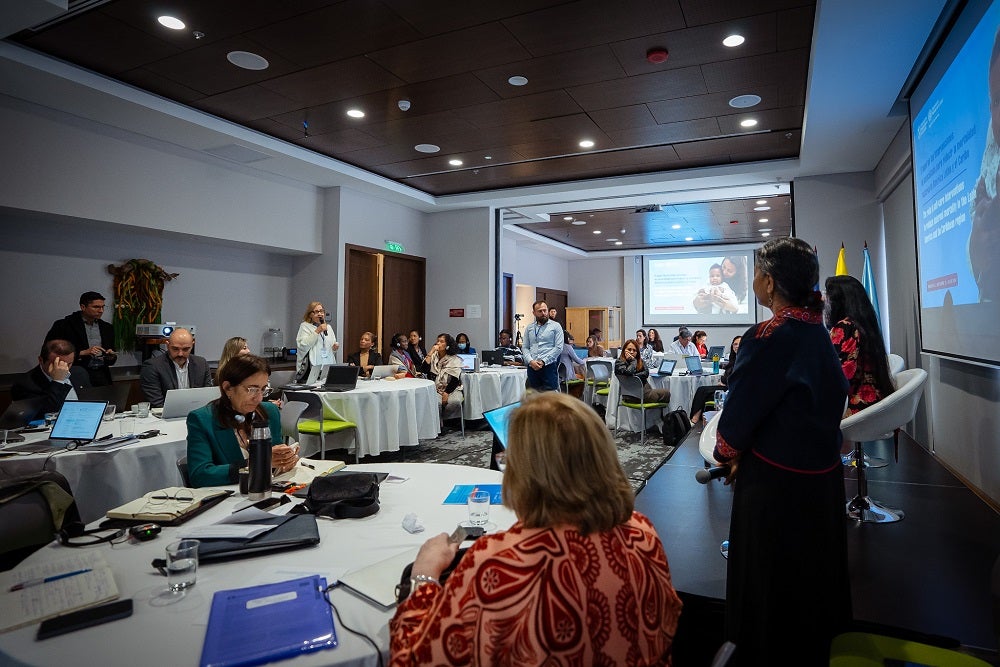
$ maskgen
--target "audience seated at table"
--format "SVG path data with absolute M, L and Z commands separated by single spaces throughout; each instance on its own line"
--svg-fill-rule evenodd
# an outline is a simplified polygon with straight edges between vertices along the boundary
M 296 334 L 296 381 L 309 384 L 325 380 L 326 370 L 328 366 L 336 362 L 336 352 L 340 346 L 335 334 L 327 322 L 326 310 L 322 302 L 314 301 L 308 304 Z
M 230 360 L 219 372 L 220 398 L 187 414 L 187 452 L 189 480 L 193 488 L 233 484 L 238 482 L 238 470 L 246 465 L 253 413 L 257 413 L 267 420 L 271 432 L 272 450 L 272 467 L 282 472 L 292 469 L 298 461 L 297 448 L 282 444 L 280 410 L 273 404 L 264 400 L 270 393 L 268 382 L 270 367 L 266 360 L 253 355 L 241 355 Z
M 599 343 L 598 338 L 593 335 L 589 335 L 586 340 L 587 358 L 602 358 L 606 356 L 606 353 L 604 349 Z
M 648 344 L 646 337 L 646 333 L 644 329 L 637 329 L 635 336 L 635 340 L 638 347 L 639 357 L 647 367 L 652 366 L 653 347 Z
M 251 353 L 247 340 L 245 338 L 236 336 L 228 339 L 224 345 L 222 353 L 219 359 L 217 370 L 217 374 L 229 360 L 235 357 Z
M 521 349 L 514 344 L 511 332 L 507 329 L 503 329 L 499 331 L 498 340 L 498 344 L 496 351 L 502 353 L 504 360 L 502 365 L 509 366 L 524 366 L 523 356 Z
M 529 394 L 511 417 L 502 500 L 518 517 L 511 529 L 488 534 L 475 541 L 444 583 L 437 583 L 459 548 L 443 532 L 422 545 L 412 568 L 412 586 L 410 596 L 399 605 L 389 627 L 391 665 L 436 664 L 598 665 L 669 664 L 671 647 L 682 605 L 673 587 L 665 550 L 650 521 L 633 509 L 633 493 L 620 464 L 609 431 L 597 415 L 581 401 L 557 392 Z
M 707 401 L 713 400 L 715 391 L 728 389 L 728 378 L 736 362 L 736 357 L 743 336 L 736 336 L 732 340 L 727 361 L 720 363 L 720 368 L 724 370 L 718 385 L 699 386 L 696 390 L 692 401 L 690 415 L 692 425 L 697 424 L 701 419 Z
M 167 390 L 205 387 L 213 385 L 208 362 L 202 357 L 192 354 L 194 343 L 193 335 L 186 329 L 178 328 L 171 333 L 167 340 L 167 353 L 152 357 L 143 364 L 140 373 L 140 385 L 144 395 L 153 407 L 162 407 Z
M 647 345 L 651 346 L 654 352 L 658 353 L 662 353 L 665 351 L 662 339 L 657 329 L 653 328 L 649 328 L 647 335 Z
M 846 417 L 880 401 L 895 390 L 888 364 L 884 341 L 874 309 L 861 283 L 851 276 L 830 276 L 826 281 L 826 302 L 825 315 L 832 342 L 839 356 L 843 371 L 849 383 Z
M 16 378 L 11 388 L 11 399 L 16 401 L 31 398 L 43 398 L 42 412 L 58 412 L 66 399 L 77 400 L 76 390 L 92 386 L 87 372 L 82 366 L 74 365 L 75 348 L 68 340 L 52 339 L 43 344 L 39 353 L 37 366 Z
M 374 342 L 374 334 L 370 332 L 364 332 L 361 336 L 359 343 L 360 351 L 349 354 L 346 361 L 349 365 L 361 367 L 361 376 L 369 377 L 374 367 L 378 365 L 383 365 L 382 356 L 373 348 Z
M 408 340 L 406 335 L 402 333 L 394 333 L 390 345 L 391 351 L 389 355 L 388 363 L 397 365 L 397 371 L 395 375 L 398 379 L 404 377 L 418 377 L 420 374 L 414 362 L 407 351 Z
M 416 366 L 420 366 L 424 361 L 427 355 L 427 352 L 422 343 L 422 339 L 419 332 L 416 329 L 409 331 L 407 351 Z
M 564 344 L 558 360 L 559 364 L 565 369 L 565 377 L 568 379 L 583 379 L 586 370 L 584 364 L 581 363 L 574 348 L 575 339 L 569 332 L 564 330 Z
M 691 356 L 700 356 L 700 355 L 692 340 L 693 335 L 688 327 L 680 327 L 677 339 L 672 342 L 667 351 L 672 354 L 681 354 Z
M 649 370 L 640 357 L 637 341 L 633 340 L 627 340 L 622 348 L 620 356 L 615 360 L 614 367 L 616 376 L 634 376 L 641 380 L 643 388 L 643 396 L 639 397 L 623 394 L 626 400 L 633 403 L 669 402 L 670 392 L 668 388 L 654 388 L 650 386 L 648 380 Z
M 707 356 L 708 351 L 707 342 L 707 332 L 700 330 L 696 330 L 692 341 L 698 351 L 699 356 L 703 358 Z
M 443 333 L 438 335 L 434 345 L 425 359 L 423 369 L 430 379 L 435 382 L 435 387 L 441 399 L 442 420 L 458 418 L 462 409 L 462 403 L 464 399 L 463 386 L 461 381 L 462 365 L 461 360 L 457 355 L 456 343 L 450 334 Z
M 455 337 L 457 353 L 462 354 L 476 354 L 476 349 L 471 344 L 470 340 L 467 334 L 463 333 L 460 333 Z

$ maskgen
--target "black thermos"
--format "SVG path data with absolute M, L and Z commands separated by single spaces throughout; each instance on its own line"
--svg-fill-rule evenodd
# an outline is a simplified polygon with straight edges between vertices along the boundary
M 254 501 L 270 498 L 271 494 L 271 446 L 271 434 L 267 420 L 255 411 L 252 418 L 251 427 L 251 435 L 248 448 L 249 456 L 249 488 L 249 500 Z

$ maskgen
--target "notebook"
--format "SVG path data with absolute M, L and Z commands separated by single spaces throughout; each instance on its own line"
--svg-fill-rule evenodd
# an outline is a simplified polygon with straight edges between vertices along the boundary
M 189 413 L 220 397 L 220 388 L 214 387 L 209 387 L 168 390 L 165 397 L 162 415 L 163 420 L 174 420 L 185 419 Z
M 658 368 L 654 375 L 661 376 L 671 376 L 676 366 L 676 359 L 662 359 Z
M 138 520 L 155 522 L 164 525 L 178 525 L 183 522 L 178 519 L 188 519 L 187 515 L 198 513 L 204 503 L 216 504 L 212 500 L 217 498 L 216 502 L 232 495 L 233 491 L 213 488 L 190 489 L 181 487 L 170 487 L 150 492 L 121 506 L 108 510 L 106 515 L 109 519 Z
M 478 372 L 479 368 L 479 357 L 475 354 L 457 354 L 462 363 L 462 372 Z
M 316 389 L 316 391 L 323 392 L 337 392 L 350 391 L 356 388 L 359 375 L 359 367 L 342 364 L 329 365 L 325 383 Z
M 685 361 L 686 367 L 689 375 L 702 375 L 704 372 L 700 357 L 691 355 L 693 356 L 686 356 Z
M 106 402 L 74 401 L 66 400 L 62 407 L 50 434 L 49 439 L 7 447 L 5 451 L 36 453 L 52 451 L 53 449 L 62 448 L 75 441 L 84 443 L 92 441 L 97 435 L 107 404 Z
M 384 607 L 390 607 L 396 604 L 396 598 L 395 587 L 400 581 L 403 569 L 415 559 L 419 548 L 414 547 L 389 558 L 372 564 L 344 575 L 339 579 L 342 585 L 366 599 Z
M 204 563 L 232 560 L 278 551 L 283 551 L 317 545 L 320 541 L 315 515 L 297 513 L 296 515 L 276 516 L 272 519 L 254 521 L 259 524 L 276 524 L 276 528 L 250 539 L 202 539 L 199 548 L 199 562 Z

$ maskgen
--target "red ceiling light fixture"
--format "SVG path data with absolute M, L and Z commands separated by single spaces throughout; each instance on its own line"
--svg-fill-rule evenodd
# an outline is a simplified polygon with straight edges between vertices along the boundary
M 647 61 L 652 64 L 661 64 L 667 60 L 669 55 L 668 50 L 664 48 L 656 47 L 655 48 L 651 48 L 647 51 L 646 56 Z

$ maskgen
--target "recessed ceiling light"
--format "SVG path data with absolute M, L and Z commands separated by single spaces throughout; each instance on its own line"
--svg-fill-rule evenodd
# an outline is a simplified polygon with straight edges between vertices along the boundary
M 740 45 L 744 43 L 746 39 L 741 35 L 737 34 L 733 34 L 728 36 L 724 39 L 722 43 L 726 46 L 732 48 Z
M 694 238 L 692 237 L 686 237 L 685 240 L 689 242 L 694 240 Z
M 415 150 L 422 153 L 435 153 L 441 150 L 439 146 L 432 144 L 418 144 L 414 146 Z
M 227 60 L 234 65 L 241 68 L 254 71 L 259 71 L 267 69 L 270 63 L 266 59 L 259 55 L 251 52 L 243 51 L 232 51 L 227 54 Z
M 513 86 L 523 86 L 527 84 L 528 80 L 525 76 L 516 75 L 512 76 L 508 79 L 508 83 Z
M 488 155 L 486 155 L 485 157 L 484 155 L 484 160 L 491 160 L 493 159 L 492 156 Z
M 755 119 L 745 119 L 740 122 L 740 126 L 746 128 L 755 127 L 759 122 Z
M 770 228 L 762 228 L 758 231 L 763 232 L 770 232 L 773 230 Z
M 583 148 L 590 148 L 594 146 L 595 142 L 591 140 L 583 140 L 579 142 L 579 146 Z
M 609 239 L 605 239 L 609 242 L 616 242 L 620 240 L 617 238 L 607 238 Z
M 765 223 L 769 222 L 769 219 L 767 218 L 761 218 L 757 221 L 760 223 Z
M 453 166 L 459 166 L 463 165 L 463 161 L 459 159 L 450 159 L 448 163 Z
M 765 199 L 760 199 L 755 202 L 758 205 L 763 205 L 767 204 L 767 200 Z
M 582 220 L 573 220 L 571 224 L 576 226 L 585 225 L 587 224 L 586 221 Z
M 594 230 L 592 234 L 599 235 L 602 233 L 601 230 Z
M 770 232 L 762 232 L 761 235 L 763 237 L 768 237 L 770 236 Z
M 571 221 L 574 219 L 573 216 L 565 216 L 564 215 L 563 220 L 567 221 Z
M 672 229 L 677 230 L 681 228 L 681 225 L 679 224 L 674 224 L 673 226 L 672 224 Z
M 177 18 L 172 16 L 165 15 L 158 17 L 157 21 L 166 28 L 177 30 L 183 30 L 186 26 L 184 22 Z
M 755 106 L 763 100 L 760 96 L 753 94 L 743 94 L 735 97 L 729 100 L 728 104 L 734 108 L 749 108 Z
M 618 241 L 614 243 L 616 246 L 620 246 L 624 243 L 622 241 Z
M 358 109 L 351 109 L 347 111 L 347 115 L 353 118 L 362 118 L 366 115 L 364 112 Z
M 771 210 L 771 206 L 757 206 L 752 210 L 757 211 L 764 211 Z

